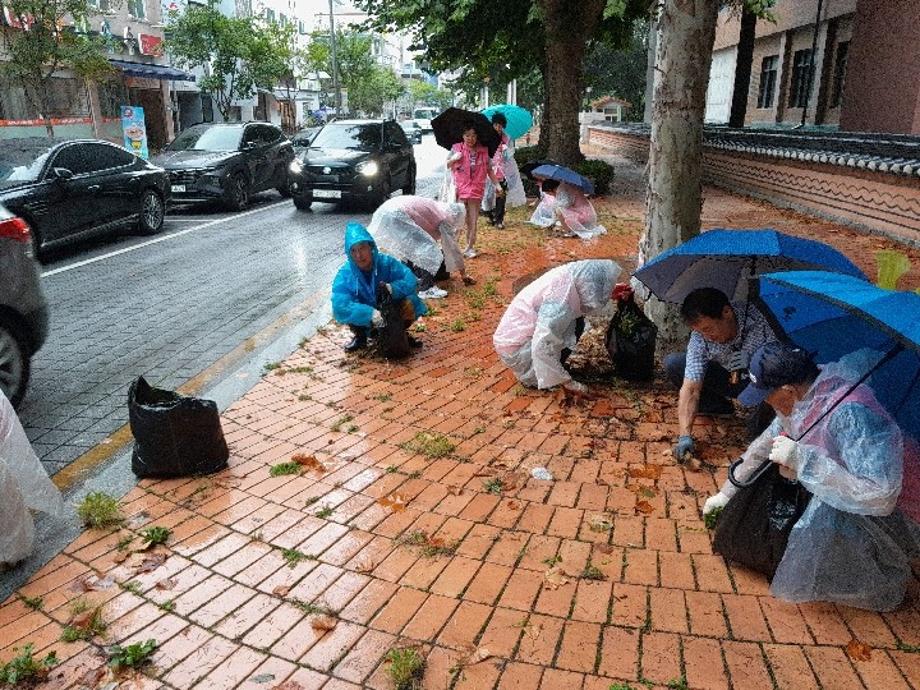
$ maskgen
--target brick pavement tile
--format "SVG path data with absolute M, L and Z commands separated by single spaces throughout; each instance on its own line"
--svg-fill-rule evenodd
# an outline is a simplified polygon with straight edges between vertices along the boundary
M 572 605 L 572 600 L 575 595 L 578 582 L 575 577 L 567 577 L 566 584 L 549 586 L 546 582 L 541 588 L 536 601 L 532 609 L 535 612 L 562 618 L 567 618 Z
M 875 612 L 842 606 L 836 606 L 841 617 L 852 632 L 853 637 L 873 647 L 894 647 L 896 643 L 896 638 L 882 616 Z
M 668 633 L 649 632 L 642 635 L 641 677 L 663 684 L 681 676 L 681 641 L 679 635 Z
M 313 616 L 307 616 L 300 620 L 270 646 L 271 655 L 295 662 L 301 658 L 325 633 L 321 631 L 314 630 L 312 626 Z
M 458 556 L 454 556 L 429 589 L 434 593 L 457 598 L 475 576 L 482 562 Z
M 192 649 L 185 659 L 172 668 L 162 679 L 175 687 L 189 688 L 213 669 L 241 648 L 240 647 L 218 636 L 213 636 L 201 646 Z
M 393 595 L 389 597 L 386 603 L 380 611 L 370 622 L 369 627 L 398 635 L 403 628 L 416 613 L 429 595 L 424 592 L 406 587 L 401 587 Z
M 513 652 L 516 647 L 522 631 L 521 622 L 523 618 L 521 612 L 508 609 L 497 608 L 494 612 L 487 625 L 478 644 L 479 648 L 488 650 L 493 656 L 507 658 L 511 658 Z
M 729 686 L 724 671 L 722 655 L 719 640 L 693 637 L 683 637 L 683 654 L 686 670 L 686 676 L 689 686 L 703 690 L 727 690 Z
M 298 669 L 294 664 L 275 657 L 268 656 L 264 662 L 250 672 L 241 684 L 237 686 L 241 690 L 264 690 L 265 684 L 270 683 L 280 685 Z M 319 676 L 324 683 L 326 678 Z
M 262 593 L 258 593 L 244 604 L 236 609 L 214 627 L 215 632 L 235 641 L 242 636 L 280 605 L 281 601 Z
M 645 587 L 627 584 L 615 583 L 613 587 L 613 609 L 610 622 L 615 625 L 627 627 L 644 627 L 648 615 L 648 593 Z
M 888 651 L 890 655 L 898 668 L 914 689 L 920 688 L 920 660 L 918 660 L 916 653 L 901 651 Z
M 350 682 L 361 683 L 375 670 L 394 643 L 397 638 L 389 634 L 369 629 L 333 669 L 334 675 Z
M 614 677 L 632 680 L 637 678 L 639 667 L 639 644 L 640 634 L 637 630 L 607 626 L 603 628 L 603 639 L 601 651 L 601 659 L 598 671 L 602 674 Z
M 696 635 L 711 637 L 727 637 L 727 629 L 720 595 L 715 593 L 688 591 L 685 595 L 690 621 L 690 632 Z
M 237 649 L 225 660 L 209 673 L 195 686 L 195 690 L 222 690 L 226 688 L 233 688 L 252 675 L 253 671 L 266 661 L 267 655 L 242 647 Z
M 854 661 L 853 665 L 868 690 L 879 690 L 883 688 L 895 690 L 906 690 L 911 686 L 906 682 L 891 658 L 885 651 L 878 649 L 872 651 L 871 658 L 865 661 Z
M 725 641 L 721 644 L 732 687 L 754 690 L 772 690 L 773 686 L 761 649 L 757 644 L 746 642 Z
M 861 690 L 864 686 L 860 680 L 844 650 L 838 647 L 819 647 L 805 646 L 803 650 L 822 687 L 843 690 Z
M 311 669 L 304 668 L 300 668 L 287 678 L 288 687 L 292 690 L 317 690 L 328 687 L 329 677 Z M 258 686 L 263 690 L 265 685 Z
M 458 681 L 453 685 L 454 690 L 479 690 L 483 688 L 490 688 L 494 686 L 500 674 L 500 665 L 494 660 L 488 659 L 477 663 L 463 667 L 458 676 Z
M 479 569 L 464 593 L 464 599 L 489 605 L 494 604 L 496 599 L 502 591 L 512 572 L 512 568 L 491 563 L 484 563 Z
M 783 643 L 810 644 L 814 642 L 803 617 L 796 604 L 782 601 L 769 597 L 760 597 L 760 604 L 772 633 L 773 638 L 776 642 Z
M 341 569 L 327 564 L 322 563 L 310 572 L 309 576 L 302 579 L 290 590 L 287 596 L 291 598 L 306 602 L 311 602 L 319 598 L 327 588 L 331 585 L 345 572 Z
M 456 649 L 462 649 L 472 646 L 493 610 L 489 607 L 471 602 L 462 602 L 448 621 L 437 638 L 439 644 Z
M 339 614 L 341 618 L 355 623 L 366 624 L 376 615 L 398 590 L 398 586 L 392 583 L 372 579 L 349 603 Z
M 539 690 L 555 690 L 561 688 L 568 690 L 581 690 L 584 679 L 584 674 L 552 668 L 547 668 L 544 672 Z
M 694 554 L 692 557 L 697 581 L 701 590 L 714 592 L 731 593 L 735 592 L 724 561 L 720 556 L 701 554 Z
M 455 611 L 459 603 L 456 599 L 432 594 L 427 598 L 402 631 L 404 637 L 423 641 L 435 638 L 446 622 Z
M 543 667 L 517 662 L 511 662 L 505 666 L 496 690 L 538 690 L 543 673 Z
M 599 623 L 605 623 L 608 618 L 613 585 L 609 580 L 600 581 L 582 580 L 578 582 L 575 600 L 571 615 L 571 619 Z
M 806 690 L 819 687 L 801 647 L 793 645 L 764 644 L 763 648 L 777 685 L 781 688 L 792 688 Z
M 852 637 L 852 635 L 834 605 L 826 602 L 811 602 L 798 605 L 799 610 L 805 620 L 812 635 L 819 645 L 846 645 Z
M 259 648 L 269 648 L 295 625 L 304 618 L 304 613 L 295 607 L 287 603 L 283 603 L 266 615 L 254 628 L 243 636 L 242 642 L 247 645 Z
M 652 629 L 669 632 L 685 633 L 689 631 L 686 602 L 683 591 L 657 588 L 650 588 L 649 593 Z
M 625 556 L 626 562 L 623 577 L 624 582 L 635 584 L 658 586 L 658 557 L 657 551 L 633 549 L 625 549 Z
M 564 626 L 562 643 L 559 648 L 555 664 L 558 668 L 589 673 L 593 672 L 600 642 L 600 635 L 601 627 L 596 624 L 573 621 L 567 621 Z
M 339 621 L 334 628 L 319 639 L 298 662 L 321 672 L 328 672 L 368 630 L 364 627 L 343 621 Z
M 307 577 L 307 575 L 317 568 L 320 563 L 316 560 L 301 560 L 292 566 L 288 563 L 283 561 L 283 555 L 282 560 L 285 564 L 276 570 L 258 584 L 256 588 L 260 591 L 271 594 L 282 588 L 290 589 Z
M 561 542 L 560 538 L 553 536 L 532 535 L 529 539 L 524 547 L 524 552 L 518 564 L 518 567 L 531 570 L 542 571 L 546 570 L 548 566 L 546 562 L 553 559 L 557 556 Z
M 514 569 L 498 602 L 498 606 L 529 612 L 543 584 L 543 577 L 542 573 L 520 569 Z
M 722 598 L 726 614 L 728 618 L 733 637 L 740 640 L 771 641 L 772 637 L 760 606 L 760 601 L 759 597 L 724 594 Z

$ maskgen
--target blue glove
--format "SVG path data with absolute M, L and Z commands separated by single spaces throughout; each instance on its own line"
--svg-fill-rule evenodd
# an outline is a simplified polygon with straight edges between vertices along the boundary
M 695 449 L 694 439 L 689 435 L 681 435 L 672 450 L 672 454 L 677 461 L 682 462 L 686 453 L 690 453 L 692 454 Z

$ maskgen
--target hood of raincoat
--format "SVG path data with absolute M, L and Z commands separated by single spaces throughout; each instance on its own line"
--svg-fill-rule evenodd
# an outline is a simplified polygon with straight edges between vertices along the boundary
M 578 294 L 586 313 L 603 308 L 611 299 L 611 294 L 622 269 L 617 263 L 611 260 L 586 260 L 570 263 L 570 268 Z
M 354 245 L 365 241 L 371 245 L 374 258 L 376 259 L 378 251 L 377 245 L 366 227 L 359 223 L 352 221 L 346 224 L 344 248 L 346 256 L 353 267 L 357 270 L 357 266 L 354 263 L 351 256 L 351 250 Z

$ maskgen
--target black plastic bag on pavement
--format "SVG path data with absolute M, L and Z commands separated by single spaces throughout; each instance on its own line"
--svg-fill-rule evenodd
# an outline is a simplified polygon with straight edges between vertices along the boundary
M 388 359 L 401 359 L 409 355 L 410 347 L 407 333 L 400 305 L 383 285 L 377 287 L 377 308 L 384 320 L 384 325 L 376 330 L 376 342 L 381 355 Z
M 807 507 L 811 496 L 809 492 L 797 482 L 788 481 L 781 476 L 776 465 L 772 464 L 770 468 L 750 486 L 740 488 L 727 504 L 718 518 L 713 541 L 713 550 L 727 559 L 756 570 L 772 578 L 784 554 L 790 533 L 792 529 Z
M 657 328 L 636 303 L 631 289 L 625 285 L 618 285 L 613 297 L 617 303 L 617 310 L 608 328 L 605 340 L 605 344 L 613 365 L 615 375 L 626 380 L 641 381 L 650 380 L 654 377 L 655 363 L 655 351 L 657 336 Z
M 226 467 L 229 452 L 221 427 L 219 414 L 215 402 L 181 395 L 171 391 L 151 387 L 142 376 L 131 384 L 128 395 L 129 421 L 135 441 L 132 459 L 132 471 L 139 477 L 175 477 L 214 473 Z

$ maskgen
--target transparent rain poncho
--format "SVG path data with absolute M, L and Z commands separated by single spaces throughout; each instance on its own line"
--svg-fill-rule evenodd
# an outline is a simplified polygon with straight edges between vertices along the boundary
M 464 262 L 457 240 L 457 231 L 464 224 L 465 210 L 462 204 L 454 203 L 450 204 L 412 195 L 402 195 L 387 200 L 374 213 L 367 228 L 379 247 L 402 261 L 407 261 L 433 275 L 437 274 L 442 262 L 450 273 L 464 270 Z
M 779 417 L 747 450 L 735 476 L 744 479 L 769 456 L 773 438 L 784 431 L 794 439 L 820 418 L 819 422 L 798 441 L 798 480 L 814 497 L 791 532 L 785 553 L 770 587 L 775 596 L 795 602 L 821 600 L 874 610 L 892 610 L 902 601 L 911 572 L 910 560 L 920 556 L 920 526 L 908 515 L 917 515 L 916 494 L 901 491 L 905 484 L 916 485 L 918 462 L 914 441 L 903 439 L 899 428 L 876 400 L 867 384 L 860 385 L 838 406 L 833 405 L 881 355 L 864 349 L 825 366 L 813 386 L 788 418 Z M 728 481 L 721 491 L 733 496 L 735 489 Z
M 493 168 L 499 180 L 503 179 L 507 182 L 506 199 L 506 208 L 512 208 L 526 205 L 526 194 L 518 167 L 514 157 L 514 149 L 509 142 L 499 147 L 493 159 Z M 481 207 L 483 211 L 492 211 L 495 206 L 495 185 L 487 178 L 485 193 Z
M 540 201 L 529 220 L 530 223 L 539 227 L 546 228 L 550 227 L 556 222 L 555 211 L 556 200 L 554 192 L 545 192 L 540 190 Z
M 613 288 L 622 269 L 616 262 L 609 260 L 586 260 L 564 264 L 548 271 L 523 289 L 513 300 L 503 316 L 493 337 L 494 350 L 524 385 L 545 389 L 567 382 L 572 378 L 562 365 L 560 358 L 563 348 L 575 348 L 575 320 L 601 309 L 610 301 Z
M 51 481 L 31 446 L 12 406 L 0 391 L 0 563 L 13 564 L 27 557 L 31 551 L 34 537 L 34 525 L 30 510 L 40 511 L 56 516 L 63 515 L 63 501 L 60 493 Z
M 606 232 L 606 228 L 598 223 L 595 209 L 582 191 L 576 187 L 563 182 L 558 187 L 553 194 L 542 193 L 540 202 L 529 222 L 540 227 L 549 227 L 558 221 L 568 230 L 582 239 L 591 239 Z

